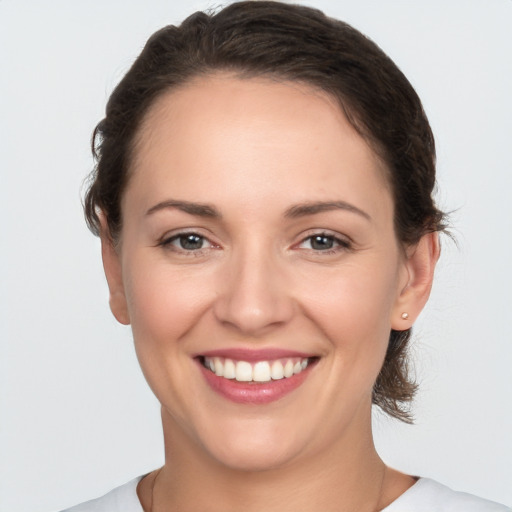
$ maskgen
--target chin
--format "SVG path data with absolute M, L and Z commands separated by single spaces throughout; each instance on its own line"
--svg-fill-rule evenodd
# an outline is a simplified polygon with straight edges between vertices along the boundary
M 251 472 L 262 472 L 286 466 L 294 457 L 282 449 L 278 450 L 274 449 L 268 445 L 263 447 L 259 447 L 255 445 L 247 446 L 246 442 L 244 447 L 230 443 L 226 450 L 222 450 L 216 449 L 211 455 L 220 463 L 224 466 L 234 471 Z
M 269 470 L 288 465 L 302 450 L 299 440 L 290 435 L 290 430 L 283 434 L 278 427 L 267 425 L 240 425 L 236 428 L 226 428 L 212 436 L 204 436 L 202 441 L 203 446 L 214 460 L 228 468 L 239 471 L 256 472 Z

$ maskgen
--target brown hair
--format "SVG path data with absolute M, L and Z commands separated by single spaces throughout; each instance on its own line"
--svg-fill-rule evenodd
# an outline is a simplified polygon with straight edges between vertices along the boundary
M 96 162 L 85 197 L 84 206 L 88 227 L 97 235 L 100 230 L 98 209 L 105 215 L 112 240 L 117 241 L 122 227 L 121 198 L 129 179 L 135 137 L 146 113 L 160 95 L 201 75 L 223 71 L 233 72 L 242 77 L 264 76 L 307 84 L 326 92 L 336 99 L 352 125 L 369 143 L 386 164 L 394 200 L 396 237 L 405 245 L 416 243 L 425 233 L 444 230 L 443 213 L 435 207 L 432 195 L 435 184 L 435 149 L 433 136 L 419 98 L 405 76 L 378 46 L 348 24 L 328 17 L 316 9 L 270 1 L 245 1 L 232 4 L 216 13 L 195 12 L 179 26 L 167 26 L 152 35 L 138 58 L 110 96 L 105 117 L 95 128 L 92 144 Z M 408 406 L 416 391 L 416 383 L 409 377 L 406 353 L 411 331 L 391 331 L 385 362 L 373 389 L 373 402 L 390 415 L 407 422 L 412 421 Z

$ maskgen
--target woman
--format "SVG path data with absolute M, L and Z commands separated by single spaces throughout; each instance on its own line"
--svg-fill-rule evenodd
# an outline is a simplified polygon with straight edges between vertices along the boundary
M 503 506 L 450 490 L 434 481 L 401 473 L 385 465 L 374 448 L 371 427 L 372 402 L 393 417 L 410 422 L 408 407 L 416 389 L 407 372 L 406 352 L 412 326 L 428 299 L 439 251 L 438 233 L 444 229 L 444 217 L 432 200 L 435 177 L 434 141 L 419 99 L 405 77 L 378 47 L 352 28 L 310 9 L 271 2 L 240 2 L 211 15 L 196 12 L 179 27 L 166 27 L 155 34 L 110 98 L 105 119 L 98 124 L 94 138 L 97 165 L 84 203 L 90 229 L 100 236 L 112 311 L 118 322 L 131 325 L 138 358 L 148 383 L 161 404 L 166 457 L 164 466 L 72 511 L 318 510 L 323 511 L 508 510 Z

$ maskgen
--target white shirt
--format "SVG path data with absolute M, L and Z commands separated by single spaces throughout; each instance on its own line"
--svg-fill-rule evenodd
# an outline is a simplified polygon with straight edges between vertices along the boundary
M 433 480 L 426 478 L 420 478 L 414 485 L 381 512 L 512 512 L 512 509 L 500 504 L 479 498 L 469 494 L 455 491 Z M 136 489 L 138 483 L 142 478 L 142 476 L 114 489 L 104 496 L 67 509 L 61 512 L 144 512 L 137 495 Z

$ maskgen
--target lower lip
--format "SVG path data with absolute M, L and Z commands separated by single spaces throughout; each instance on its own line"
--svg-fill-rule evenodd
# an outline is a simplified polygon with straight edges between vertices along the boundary
M 209 386 L 216 392 L 225 398 L 235 403 L 252 404 L 266 404 L 281 399 L 299 387 L 309 375 L 311 364 L 304 370 L 299 373 L 287 378 L 265 382 L 240 382 L 233 379 L 227 379 L 218 376 L 210 370 L 205 368 L 202 363 L 198 361 L 201 370 Z

